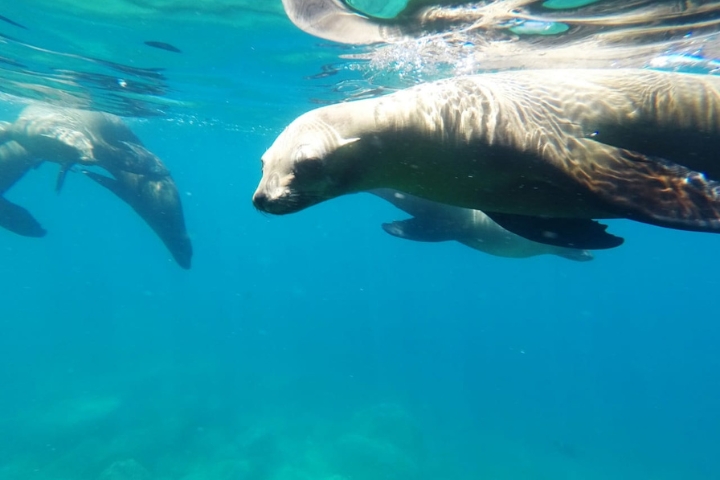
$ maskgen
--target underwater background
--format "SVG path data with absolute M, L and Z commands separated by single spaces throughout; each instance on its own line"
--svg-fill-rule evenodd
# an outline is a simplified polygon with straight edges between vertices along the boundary
M 550 255 L 521 260 L 492 257 L 455 243 L 427 244 L 404 241 L 385 234 L 379 225 L 407 215 L 369 194 L 346 196 L 290 216 L 272 217 L 258 213 L 249 201 L 260 177 L 260 156 L 289 121 L 313 107 L 342 99 L 346 88 L 362 88 L 362 73 L 338 60 L 347 49 L 309 36 L 290 24 L 279 1 L 79 0 L 24 0 L 3 3 L 0 22 L 1 120 L 12 121 L 28 99 L 79 102 L 125 116 L 132 130 L 168 165 L 179 188 L 195 253 L 191 271 L 181 270 L 145 223 L 128 207 L 79 175 L 70 174 L 60 195 L 53 191 L 58 166 L 47 164 L 23 178 L 6 196 L 31 210 L 49 232 L 44 239 L 28 239 L 0 230 L 0 480 L 479 480 L 720 479 L 720 344 L 718 236 L 669 230 L 627 221 L 609 221 L 611 231 L 627 239 L 621 248 L 596 253 L 593 262 L 578 263 Z M 168 42 L 182 52 L 151 48 L 145 41 Z

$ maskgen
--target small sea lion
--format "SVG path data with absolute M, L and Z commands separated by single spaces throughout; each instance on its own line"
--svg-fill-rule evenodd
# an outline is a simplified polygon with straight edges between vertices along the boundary
M 263 175 L 252 201 L 262 211 L 277 214 L 293 213 L 336 196 L 379 188 L 391 188 L 445 204 L 481 210 L 504 228 L 534 241 L 572 248 L 612 248 L 623 241 L 605 232 L 605 227 L 590 219 L 625 218 L 670 228 L 719 233 L 720 225 L 720 164 L 715 157 L 720 149 L 720 77 L 655 71 L 642 69 L 546 70 L 493 73 L 460 77 L 424 84 L 381 97 L 336 104 L 309 111 L 292 122 L 262 156 Z
M 499 225 L 481 211 L 445 205 L 400 192 L 388 189 L 379 189 L 369 191 L 411 215 L 410 219 L 382 224 L 383 230 L 389 234 L 404 239 L 426 242 L 456 241 L 469 247 L 495 256 L 513 258 L 524 258 L 546 254 L 555 255 L 574 261 L 588 261 L 593 259 L 592 253 L 587 250 L 559 247 L 531 241 L 510 232 Z

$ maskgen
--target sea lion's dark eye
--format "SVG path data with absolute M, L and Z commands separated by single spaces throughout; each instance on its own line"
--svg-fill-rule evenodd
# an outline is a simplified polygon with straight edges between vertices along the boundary
M 308 179 L 315 179 L 320 178 L 323 174 L 323 165 L 321 160 L 316 158 L 309 158 L 296 163 L 293 172 L 296 177 L 300 177 Z

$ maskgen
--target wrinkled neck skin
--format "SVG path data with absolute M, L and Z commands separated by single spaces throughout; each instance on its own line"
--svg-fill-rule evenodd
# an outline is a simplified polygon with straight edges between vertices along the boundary
M 347 181 L 343 186 L 348 193 L 364 191 L 380 188 L 390 188 L 417 195 L 428 192 L 427 181 L 448 176 L 444 172 L 453 167 L 447 163 L 452 162 L 470 144 L 457 136 L 460 132 L 440 131 L 445 123 L 440 117 L 440 112 L 432 111 L 435 106 L 424 106 L 420 93 L 412 89 L 379 98 L 345 103 L 322 108 L 316 111 L 316 121 L 330 128 L 338 139 L 337 145 L 327 149 L 326 167 L 337 177 L 346 177 Z M 336 171 L 339 166 L 346 175 Z

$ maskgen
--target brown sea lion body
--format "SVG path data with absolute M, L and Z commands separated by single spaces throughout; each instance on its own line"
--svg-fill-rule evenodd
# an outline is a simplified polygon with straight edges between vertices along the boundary
M 161 160 L 143 146 L 142 142 L 119 117 L 107 113 L 39 104 L 33 104 L 24 109 L 15 122 L 1 124 L 0 132 L 0 157 L 0 194 L 4 193 L 30 169 L 45 161 L 59 164 L 62 168 L 56 188 L 61 189 L 65 175 L 73 165 L 102 168 L 113 176 L 109 177 L 95 172 L 83 171 L 89 178 L 112 191 L 135 210 L 158 235 L 181 267 L 187 269 L 191 267 L 192 247 L 186 229 L 180 196 L 171 175 Z M 0 226 L 25 236 L 42 236 L 45 232 L 28 220 L 28 212 L 0 197 Z
M 720 162 L 715 158 L 720 147 L 720 77 L 664 72 L 640 69 L 595 70 L 545 70 L 509 72 L 459 77 L 420 85 L 382 97 L 337 104 L 313 110 L 292 121 L 263 156 L 263 177 L 253 199 L 258 209 L 277 214 L 290 213 L 343 194 L 382 188 L 391 188 L 442 203 L 485 211 L 495 220 L 509 220 L 627 218 L 666 227 L 720 233 Z

